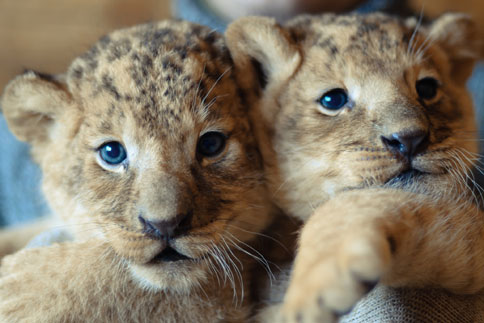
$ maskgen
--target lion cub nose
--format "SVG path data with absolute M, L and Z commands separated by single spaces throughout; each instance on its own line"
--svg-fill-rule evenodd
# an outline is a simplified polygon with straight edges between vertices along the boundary
M 143 227 L 143 232 L 148 235 L 156 239 L 168 240 L 176 235 L 184 233 L 190 229 L 191 216 L 192 212 L 191 211 L 187 213 L 179 214 L 170 220 L 156 221 L 151 221 L 146 219 L 140 215 L 138 218 L 141 223 Z
M 423 151 L 427 148 L 428 144 L 428 132 L 421 130 L 415 131 L 408 131 L 404 132 L 394 133 L 389 136 L 382 136 L 381 138 L 384 144 L 389 150 L 395 154 L 405 158 L 410 161 L 415 155 Z

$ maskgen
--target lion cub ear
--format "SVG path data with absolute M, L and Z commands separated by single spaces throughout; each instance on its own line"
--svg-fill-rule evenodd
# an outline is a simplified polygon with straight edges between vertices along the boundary
M 229 25 L 225 34 L 227 43 L 237 69 L 247 75 L 247 71 L 251 70 L 259 73 L 259 80 L 262 87 L 266 90 L 276 87 L 280 84 L 285 81 L 294 73 L 300 62 L 300 55 L 296 47 L 291 41 L 288 34 L 281 26 L 277 24 L 275 19 L 266 17 L 244 17 L 235 21 Z
M 62 76 L 51 76 L 31 71 L 27 71 L 10 81 L 5 90 L 0 103 L 5 118 L 10 129 L 19 140 L 28 142 L 32 144 L 45 141 L 48 137 L 50 129 L 54 121 L 66 107 L 70 100 L 70 96 L 66 89 Z
M 436 42 L 445 52 L 449 59 L 451 71 L 451 75 L 456 82 L 462 84 L 468 79 L 472 72 L 473 66 L 479 58 L 482 58 L 484 47 L 483 39 L 478 30 L 475 24 L 469 16 L 461 13 L 449 13 L 441 16 L 432 22 L 428 31 L 430 39 Z

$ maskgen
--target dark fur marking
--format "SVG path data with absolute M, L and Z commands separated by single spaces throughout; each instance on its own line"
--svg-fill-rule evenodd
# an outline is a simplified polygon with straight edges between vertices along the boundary
M 113 95 L 114 98 L 118 101 L 120 100 L 121 96 L 118 91 L 116 87 L 113 84 L 113 80 L 108 74 L 104 74 L 102 77 L 103 86 L 109 93 Z
M 162 28 L 164 29 L 152 30 L 148 31 L 143 34 L 142 38 L 142 42 L 149 50 L 154 57 L 157 57 L 160 49 L 170 43 L 175 41 L 175 34 L 171 29 L 167 28 Z
M 52 83 L 60 84 L 57 79 L 53 75 L 41 72 L 30 70 L 26 69 L 28 70 L 23 70 L 25 71 L 21 74 L 33 73 L 40 79 L 47 82 Z
M 83 77 L 83 73 L 84 71 L 82 67 L 79 66 L 77 67 L 73 70 L 73 76 L 77 79 L 81 79 Z
M 85 61 L 90 70 L 93 71 L 98 68 L 98 62 L 97 60 L 100 53 L 99 48 L 98 50 L 97 45 L 95 45 L 88 51 L 79 57 Z
M 142 61 L 142 65 L 147 68 L 152 68 L 153 66 L 153 61 L 151 57 L 147 55 L 144 55 Z
M 111 40 L 110 36 L 108 35 L 106 35 L 102 37 L 99 42 L 101 46 L 102 49 L 106 49 L 109 44 L 110 44 Z
M 397 250 L 397 244 L 395 238 L 393 236 L 389 236 L 388 235 L 387 240 L 389 244 L 390 250 L 392 254 L 396 254 L 395 253 Z
M 378 24 L 367 22 L 363 22 L 357 27 L 356 36 L 359 38 L 363 37 L 365 34 L 369 34 L 370 32 L 377 31 L 377 30 L 381 31 L 380 27 Z
M 112 128 L 112 125 L 109 123 L 105 121 L 102 121 L 100 127 L 100 129 L 102 133 L 105 132 L 103 133 L 107 132 L 110 132 Z

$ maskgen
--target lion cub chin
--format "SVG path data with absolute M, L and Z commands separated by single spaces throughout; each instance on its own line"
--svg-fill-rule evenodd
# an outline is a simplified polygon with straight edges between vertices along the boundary
M 45 248 L 29 249 L 5 258 L 0 281 L 0 317 L 2 321 L 145 321 L 188 322 L 241 321 L 248 316 L 248 281 L 256 251 L 251 245 L 252 241 L 272 220 L 263 182 L 262 164 L 243 103 L 244 95 L 232 70 L 232 61 L 221 36 L 202 26 L 180 21 L 163 21 L 116 31 L 106 36 L 73 62 L 65 74 L 52 76 L 29 71 L 13 79 L 5 89 L 1 103 L 9 128 L 18 138 L 31 144 L 33 157 L 43 170 L 43 190 L 52 209 L 74 237 L 73 241 Z
M 484 215 L 477 205 L 477 199 L 466 181 L 473 182 L 470 170 L 477 158 L 476 128 L 471 99 L 464 86 L 483 45 L 469 17 L 458 14 L 447 14 L 426 25 L 414 19 L 402 19 L 378 13 L 367 15 L 342 15 L 300 16 L 282 26 L 268 17 L 245 17 L 230 25 L 226 34 L 227 42 L 240 74 L 245 78 L 244 87 L 260 84 L 260 96 L 252 98 L 258 102 L 250 112 L 263 156 L 268 185 L 277 204 L 287 213 L 306 221 L 300 236 L 299 249 L 281 311 L 287 322 L 333 321 L 339 314 L 347 312 L 377 282 L 393 286 L 434 286 L 465 293 L 481 290 L 484 286 L 484 241 L 483 237 Z

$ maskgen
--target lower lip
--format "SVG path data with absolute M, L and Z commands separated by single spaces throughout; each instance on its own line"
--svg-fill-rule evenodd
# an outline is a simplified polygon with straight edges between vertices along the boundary
M 396 182 L 401 183 L 403 183 L 408 182 L 417 178 L 425 174 L 426 173 L 413 169 L 412 170 L 408 170 L 400 173 L 396 176 L 395 177 L 391 177 L 386 183 Z
M 181 254 L 173 249 L 169 247 L 163 251 L 153 258 L 153 259 L 149 262 L 153 264 L 164 263 L 175 262 L 187 260 L 192 260 L 192 259 L 186 256 Z

